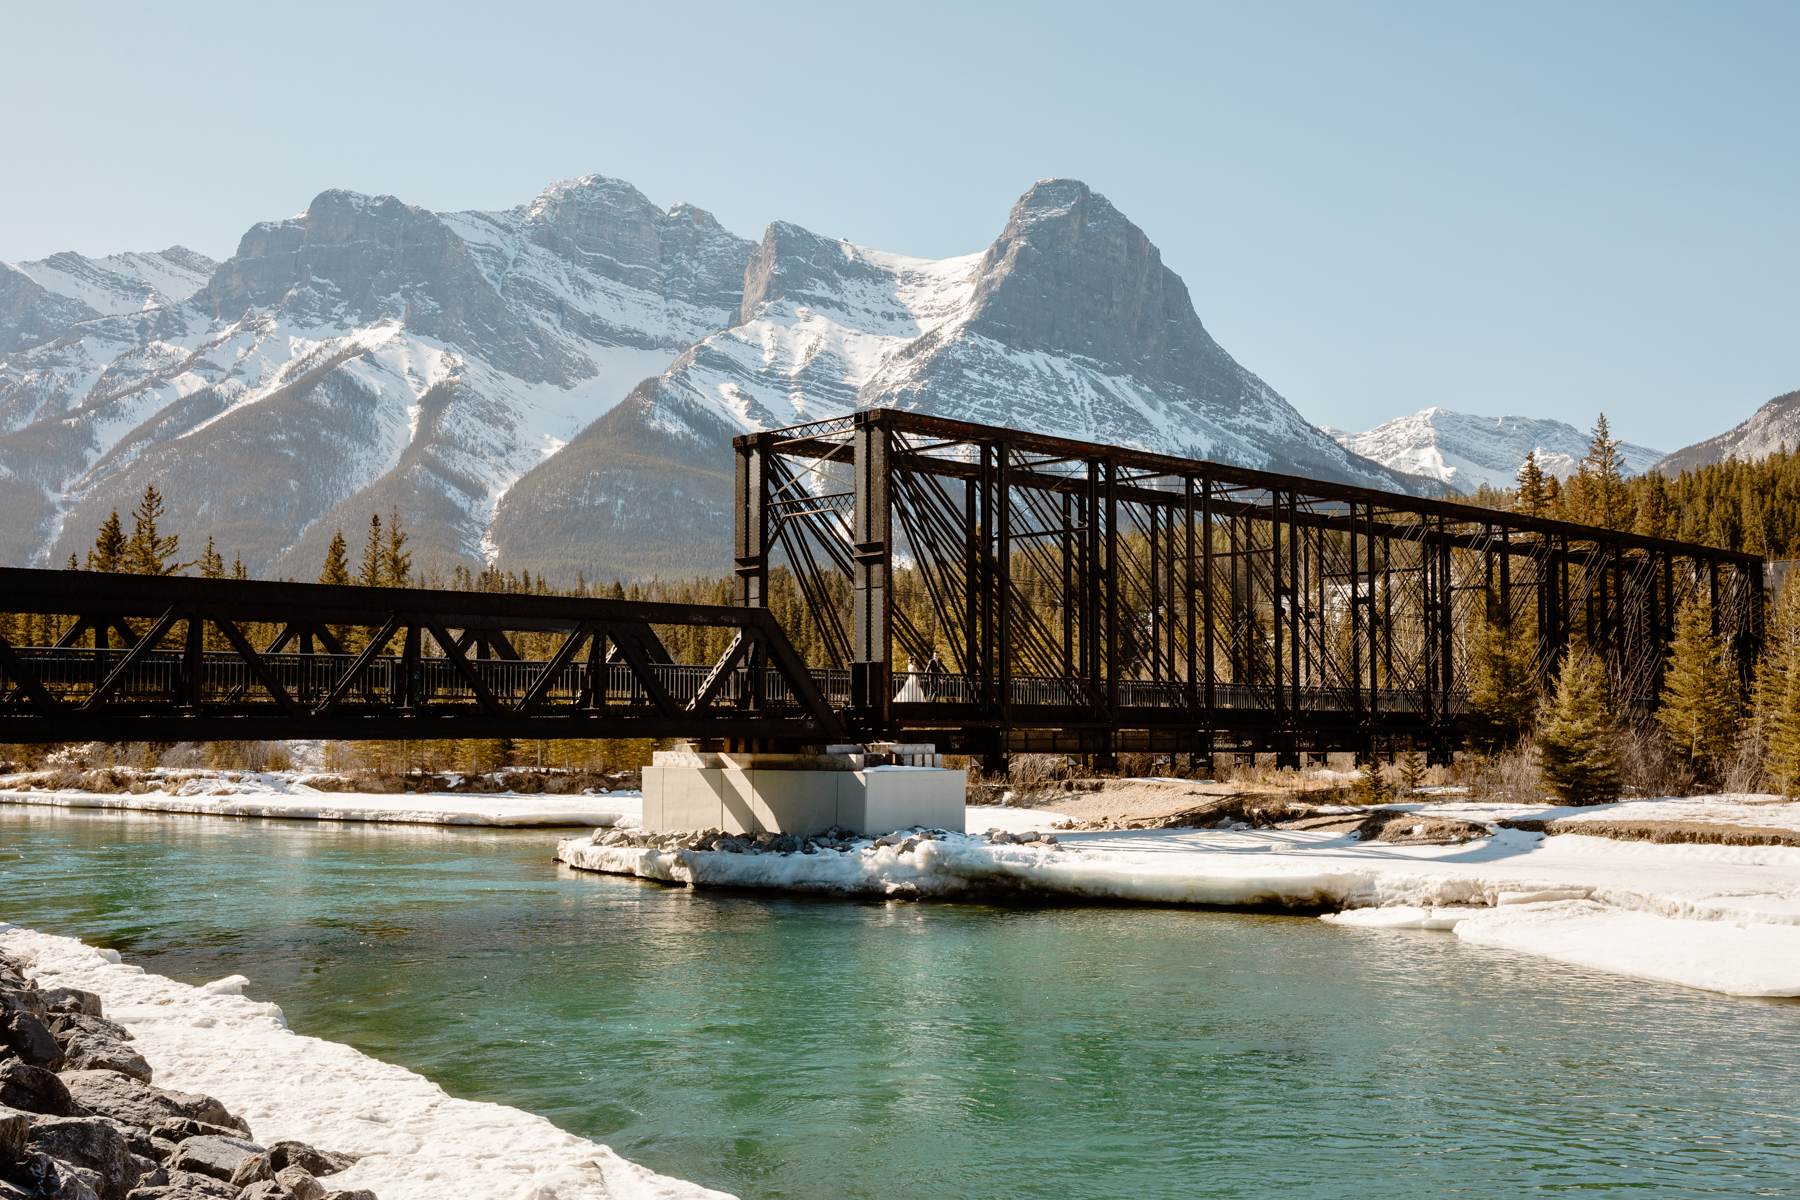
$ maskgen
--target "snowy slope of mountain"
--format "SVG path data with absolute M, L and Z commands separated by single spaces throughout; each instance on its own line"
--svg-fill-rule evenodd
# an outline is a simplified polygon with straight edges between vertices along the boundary
M 1655 465 L 1657 470 L 1669 475 L 1732 458 L 1754 461 L 1782 449 L 1792 450 L 1800 446 L 1800 390 L 1770 399 L 1746 420 L 1722 434 L 1671 453 Z
M 297 218 L 257 225 L 191 296 L 142 311 L 79 320 L 55 337 L 0 359 L 0 496 L 10 503 L 0 548 L 8 561 L 60 561 L 88 544 L 98 521 L 154 481 L 168 496 L 174 527 L 211 533 L 255 570 L 310 574 L 333 528 L 361 526 L 371 511 L 400 510 L 415 528 L 423 561 L 479 560 L 494 500 L 506 487 L 696 340 L 732 319 L 750 246 L 694 207 L 660 210 L 627 184 L 592 175 L 551 187 L 530 204 L 500 213 L 434 214 L 389 198 L 328 190 Z
M 771 225 L 748 268 L 738 323 L 702 340 L 593 428 L 522 479 L 500 505 L 492 535 L 503 559 L 554 573 L 570 561 L 624 565 L 626 572 L 720 570 L 728 561 L 730 436 L 882 405 L 1382 487 L 1429 490 L 1426 485 L 1346 452 L 1219 347 L 1203 327 L 1182 284 L 1144 234 L 1101 196 L 1075 180 L 1039 182 L 1019 200 L 999 238 L 983 253 L 935 261 L 878 252 L 781 223 Z M 639 530 L 668 513 L 697 511 L 715 522 L 707 542 L 675 532 L 641 545 Z
M 93 259 L 71 252 L 58 253 L 42 260 L 0 265 L 0 355 L 24 349 L 59 335 L 74 323 L 111 314 L 140 312 L 183 301 L 204 286 L 217 264 L 202 255 L 177 245 L 156 253 L 124 253 Z
M 1493 418 L 1454 412 L 1435 406 L 1360 433 L 1329 432 L 1346 448 L 1395 470 L 1435 479 L 1467 494 L 1484 484 L 1500 489 L 1514 486 L 1518 469 L 1533 450 L 1543 471 L 1565 479 L 1574 473 L 1591 436 L 1561 420 L 1512 416 Z M 1627 475 L 1649 470 L 1661 456 L 1658 450 L 1621 442 L 1620 455 Z

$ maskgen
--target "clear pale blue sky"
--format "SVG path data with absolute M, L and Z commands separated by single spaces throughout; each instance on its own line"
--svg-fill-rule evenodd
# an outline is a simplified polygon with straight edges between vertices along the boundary
M 1800 380 L 1800 3 L 1519 3 L 850 5 L 770 2 L 733 4 L 511 5 L 8 4 L 0 69 L 0 259 L 185 244 L 222 258 L 250 222 L 293 214 L 327 186 L 388 193 L 436 209 L 512 206 L 555 179 L 593 171 L 629 179 L 660 203 L 692 201 L 748 237 L 776 217 L 885 249 L 935 256 L 982 248 L 1034 178 L 1076 175 L 1107 195 L 1160 245 L 1215 337 L 1316 421 L 1358 429 L 1435 402 L 1473 412 L 1554 415 L 1585 426 L 1604 409 L 1621 435 L 1669 450 L 1720 430 Z

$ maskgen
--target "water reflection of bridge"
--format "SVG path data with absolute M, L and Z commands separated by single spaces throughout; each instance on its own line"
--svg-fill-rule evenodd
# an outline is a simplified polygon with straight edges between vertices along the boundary
M 1645 711 L 1657 691 L 1677 605 L 1703 588 L 1746 676 L 1761 632 L 1762 561 L 1754 556 L 1402 495 L 881 410 L 737 440 L 736 606 L 20 570 L 0 570 L 0 741 L 675 736 L 769 745 L 906 737 L 964 750 L 1170 751 L 1367 749 L 1384 741 L 1414 741 L 1443 754 L 1463 737 L 1473 632 L 1482 621 L 1510 623 L 1546 675 L 1570 643 L 1590 645 L 1607 657 L 1620 709 Z M 799 599 L 785 629 L 769 607 L 772 570 L 791 569 Z M 671 645 L 712 647 L 703 659 L 670 652 Z

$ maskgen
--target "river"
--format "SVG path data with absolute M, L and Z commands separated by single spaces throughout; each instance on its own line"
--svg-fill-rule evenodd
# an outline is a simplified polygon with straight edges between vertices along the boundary
M 1800 1003 L 1745 1001 L 1603 975 L 1463 944 L 1442 933 L 1338 928 L 1309 918 L 1163 909 L 859 902 L 693 891 L 568 871 L 550 860 L 554 835 L 0 810 L 0 919 L 116 948 L 147 969 L 193 983 L 240 972 L 302 1032 L 342 1041 L 430 1076 L 454 1094 L 527 1108 L 657 1170 L 753 1198 L 1052 1197 L 1491 1197 L 1562 1191 L 1738 1196 L 1800 1194 Z

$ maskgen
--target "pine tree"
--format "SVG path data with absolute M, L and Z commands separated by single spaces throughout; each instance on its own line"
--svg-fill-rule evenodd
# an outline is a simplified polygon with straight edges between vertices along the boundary
M 348 566 L 347 545 L 341 527 L 335 531 L 326 553 L 319 577 L 321 583 L 337 585 L 346 585 L 352 582 Z
M 1538 683 L 1535 668 L 1534 648 L 1515 623 L 1483 618 L 1472 634 L 1472 676 L 1468 701 L 1476 738 L 1491 751 L 1513 745 L 1527 732 L 1538 704 Z
M 1786 796 L 1800 795 L 1800 585 L 1790 580 L 1779 592 L 1768 623 L 1766 642 L 1757 669 L 1755 693 L 1755 716 L 1764 749 L 1764 768 L 1774 787 Z
M 214 538 L 209 536 L 198 564 L 201 577 L 211 579 L 223 578 L 225 574 L 225 567 L 222 557 L 216 549 Z
M 1549 500 L 1546 489 L 1546 476 L 1537 462 L 1535 448 L 1529 451 L 1516 476 L 1518 485 L 1515 506 L 1517 511 L 1534 517 L 1546 515 Z
M 179 536 L 172 534 L 165 536 L 160 533 L 159 524 L 166 514 L 163 497 L 153 484 L 148 484 L 134 511 L 134 527 L 125 548 L 125 570 L 129 573 L 160 576 L 177 573 L 182 566 L 174 560 L 179 546 Z
M 1672 536 L 1673 520 L 1668 490 L 1665 479 L 1657 472 L 1649 472 L 1645 477 L 1637 499 L 1634 532 L 1644 536 L 1663 538 Z
M 80 569 L 76 554 L 71 552 L 67 561 L 66 569 L 72 571 Z
M 1397 763 L 1399 778 L 1398 797 L 1403 800 L 1415 795 L 1423 783 L 1426 767 L 1422 756 L 1415 750 L 1410 749 L 1399 758 Z
M 1393 798 L 1391 787 L 1384 776 L 1380 763 L 1372 758 L 1364 764 L 1353 788 L 1353 798 L 1358 805 L 1373 806 L 1387 803 Z
M 1617 440 L 1611 437 L 1607 420 L 1603 412 L 1597 418 L 1588 448 L 1580 463 L 1576 479 L 1577 519 L 1606 528 L 1623 528 L 1627 517 L 1626 494 Z
M 380 586 L 385 582 L 383 572 L 383 557 L 384 543 L 381 519 L 378 514 L 372 514 L 367 538 L 364 545 L 361 567 L 357 582 L 365 586 Z
M 230 578 L 237 580 L 244 580 L 249 578 L 249 572 L 241 557 L 241 553 L 235 554 Z
M 381 569 L 384 583 L 390 586 L 400 587 L 407 586 L 411 581 L 411 552 L 405 549 L 409 535 L 402 529 L 397 511 L 391 511 L 387 531 L 387 537 L 381 553 Z
M 1700 593 L 1681 605 L 1656 718 L 1668 735 L 1673 751 L 1688 762 L 1702 782 L 1716 782 L 1731 750 L 1739 722 L 1738 683 L 1723 638 L 1714 632 L 1712 608 L 1704 593 Z
M 1605 664 L 1589 651 L 1576 649 L 1567 654 L 1558 675 L 1555 692 L 1539 720 L 1538 741 L 1544 777 L 1552 792 L 1566 803 L 1582 805 L 1604 803 L 1618 798 L 1620 783 L 1615 730 L 1611 717 Z
M 89 571 L 116 573 L 125 570 L 125 559 L 128 539 L 124 532 L 118 512 L 114 509 L 103 522 L 99 530 L 94 547 L 87 553 L 86 566 Z

